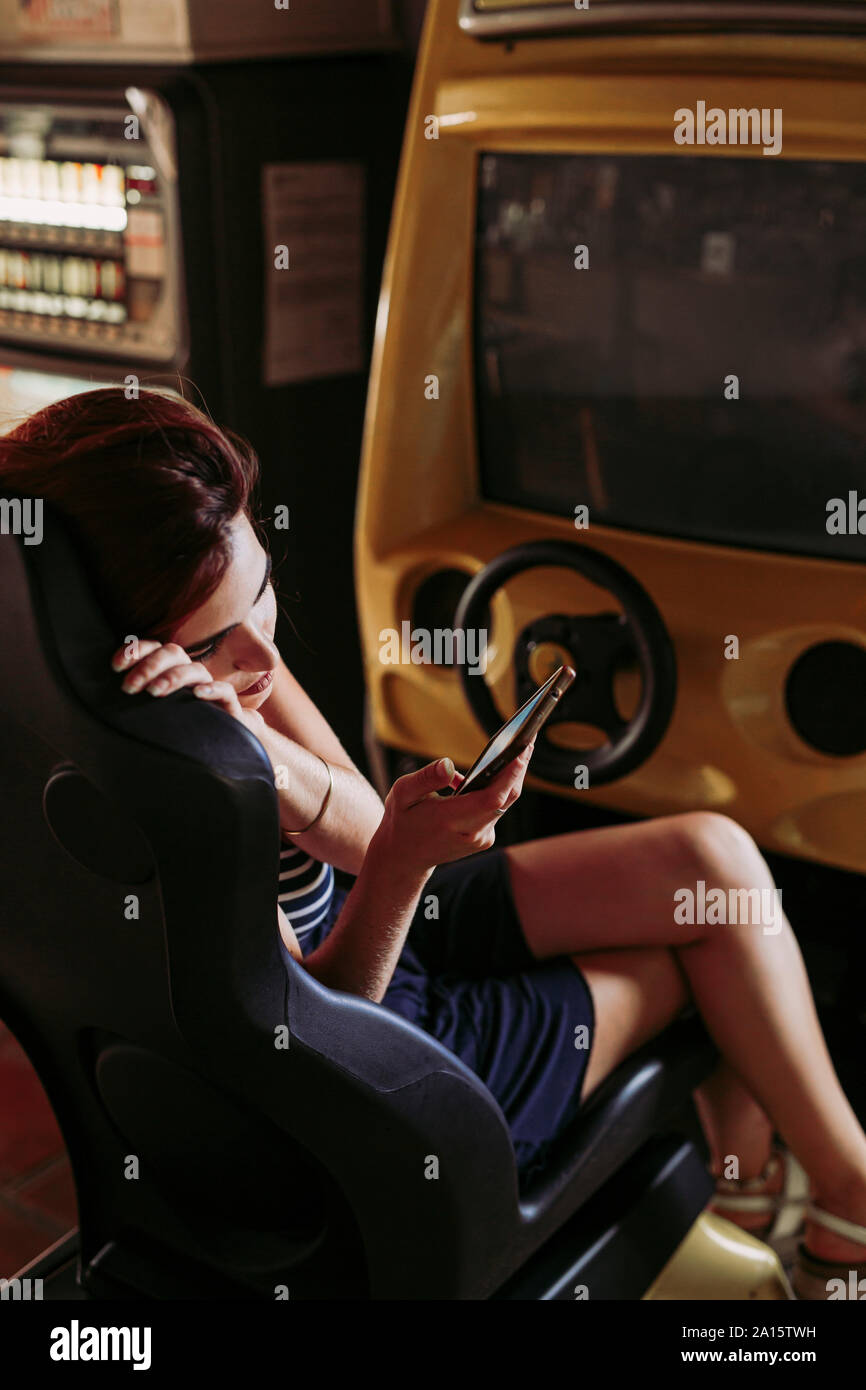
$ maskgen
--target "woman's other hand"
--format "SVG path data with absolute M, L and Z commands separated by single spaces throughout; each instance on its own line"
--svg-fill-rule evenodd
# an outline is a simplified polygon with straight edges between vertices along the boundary
M 111 663 L 114 670 L 125 675 L 120 687 L 129 694 L 146 691 L 156 697 L 164 696 L 189 686 L 197 697 L 217 704 L 257 735 L 264 726 L 265 720 L 258 711 L 244 709 L 240 704 L 235 688 L 226 681 L 213 681 L 209 671 L 200 661 L 194 661 L 180 645 L 171 642 L 163 644 L 149 638 L 126 644 L 113 655 Z
M 395 867 L 428 874 L 439 864 L 454 861 L 491 847 L 495 841 L 495 829 L 499 818 L 519 797 L 534 746 L 534 742 L 499 772 L 486 788 L 461 796 L 439 797 L 438 791 L 448 786 L 458 787 L 463 780 L 449 759 L 442 759 L 396 780 L 386 797 L 384 815 L 374 837 L 378 853 L 386 853 Z

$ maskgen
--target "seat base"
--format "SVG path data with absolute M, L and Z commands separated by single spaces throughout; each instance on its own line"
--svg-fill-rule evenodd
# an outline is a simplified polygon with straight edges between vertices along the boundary
M 688 1234 L 713 1193 L 713 1185 L 706 1166 L 694 1145 L 677 1132 L 652 1138 L 585 1203 L 556 1232 L 492 1297 L 498 1299 L 544 1301 L 606 1300 L 635 1301 L 642 1297 Z
M 643 1297 L 649 1301 L 680 1300 L 784 1300 L 794 1297 L 782 1265 L 773 1251 L 748 1233 L 708 1211 L 700 1216 Z M 66 1237 L 19 1273 L 18 1278 L 42 1279 L 42 1296 L 44 1300 L 90 1301 L 92 1297 L 77 1282 L 78 1231 Z

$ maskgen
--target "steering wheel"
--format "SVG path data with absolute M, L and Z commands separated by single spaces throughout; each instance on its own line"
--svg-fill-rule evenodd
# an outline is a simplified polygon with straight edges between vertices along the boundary
M 676 698 L 676 663 L 673 646 L 661 615 L 645 589 L 626 569 L 597 550 L 567 541 L 545 540 L 518 545 L 500 554 L 473 577 L 463 593 L 455 615 L 455 629 L 479 629 L 492 596 L 513 576 L 539 566 L 562 566 L 574 570 L 617 599 L 625 612 L 588 615 L 552 614 L 528 624 L 518 636 L 513 657 L 519 707 L 560 663 L 573 666 L 577 675 L 537 738 L 531 769 L 548 781 L 573 786 L 577 764 L 586 767 L 588 785 L 595 786 L 621 778 L 644 762 L 658 746 L 670 722 Z M 489 738 L 503 723 L 486 681 L 461 664 L 460 675 L 467 702 Z M 644 683 L 639 707 L 630 720 L 622 720 L 614 700 L 614 678 L 618 667 L 637 662 Z M 607 743 L 584 751 L 556 746 L 546 735 L 552 725 L 569 721 L 600 728 L 607 736 Z

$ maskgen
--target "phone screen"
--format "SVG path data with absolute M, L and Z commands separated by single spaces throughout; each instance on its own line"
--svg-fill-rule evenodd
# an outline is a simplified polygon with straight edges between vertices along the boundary
M 561 666 L 533 694 L 497 732 L 469 770 L 458 788 L 442 788 L 436 794 L 440 796 L 458 795 L 480 789 L 487 785 L 510 760 L 518 755 L 523 747 L 534 739 L 557 705 L 559 700 L 575 679 L 575 670 L 568 666 Z
M 479 760 L 471 770 L 473 780 L 485 771 L 488 766 L 507 749 L 517 734 L 549 692 L 550 681 L 546 681 L 530 699 L 502 728 L 487 747 Z

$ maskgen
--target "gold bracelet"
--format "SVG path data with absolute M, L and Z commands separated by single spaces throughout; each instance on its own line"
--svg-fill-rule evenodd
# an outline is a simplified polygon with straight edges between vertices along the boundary
M 290 831 L 282 829 L 283 836 L 288 837 L 295 837 L 305 833 L 314 827 L 323 815 L 329 802 L 333 790 L 334 784 L 333 773 L 330 765 L 321 755 L 317 755 L 327 768 L 329 776 L 329 787 L 326 792 L 322 805 L 318 813 L 310 823 L 302 829 L 297 831 Z

